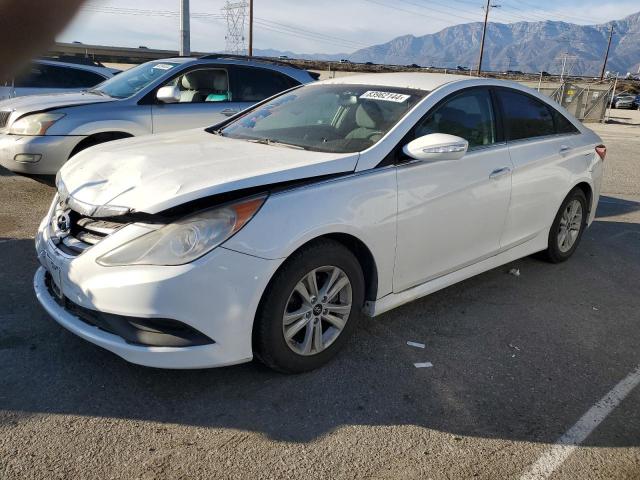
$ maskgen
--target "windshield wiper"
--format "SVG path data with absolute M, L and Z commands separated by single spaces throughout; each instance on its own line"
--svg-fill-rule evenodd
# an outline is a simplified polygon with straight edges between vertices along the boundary
M 84 92 L 102 96 L 109 96 L 109 95 L 99 90 L 95 89 L 86 89 L 88 90 L 84 90 Z
M 249 139 L 250 142 L 268 145 L 280 145 L 285 147 L 298 149 L 303 150 L 308 150 L 307 147 L 291 144 L 268 138 L 262 138 L 258 139 Z

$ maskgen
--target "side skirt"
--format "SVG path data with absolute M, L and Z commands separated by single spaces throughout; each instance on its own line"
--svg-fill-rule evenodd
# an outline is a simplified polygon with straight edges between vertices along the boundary
M 364 313 L 369 316 L 374 317 L 402 305 L 479 274 L 521 258 L 543 250 L 547 248 L 549 229 L 545 229 L 532 239 L 486 259 L 416 286 L 400 292 L 389 294 L 375 301 L 365 302 Z

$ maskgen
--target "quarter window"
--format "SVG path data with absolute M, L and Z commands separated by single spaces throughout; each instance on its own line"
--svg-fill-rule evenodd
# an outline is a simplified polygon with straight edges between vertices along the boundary
M 504 113 L 504 120 L 509 140 L 516 140 L 546 136 L 555 134 L 554 120 L 549 107 L 544 103 L 528 95 L 520 93 L 515 91 L 502 89 L 498 91 Z
M 578 129 L 563 115 L 559 112 L 552 108 L 552 114 L 554 118 L 555 124 L 555 130 L 557 134 L 562 134 L 579 133 Z
M 496 131 L 491 97 L 487 89 L 472 89 L 456 95 L 439 106 L 416 126 L 415 138 L 433 133 L 444 133 L 454 135 L 468 140 L 470 148 L 490 145 L 496 142 Z

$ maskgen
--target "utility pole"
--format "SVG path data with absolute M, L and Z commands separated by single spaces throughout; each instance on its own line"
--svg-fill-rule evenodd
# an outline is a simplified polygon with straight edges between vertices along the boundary
M 181 0 L 180 21 L 181 25 L 180 30 L 180 56 L 190 56 L 190 21 L 189 4 L 189 0 Z
M 601 72 L 600 81 L 603 81 L 605 73 L 606 66 L 610 49 L 612 38 L 613 32 L 614 34 L 614 29 L 613 25 L 611 25 L 609 34 L 608 43 Z
M 253 17 L 254 13 L 253 6 L 253 0 L 249 0 L 249 29 L 248 52 L 248 56 L 251 57 L 253 56 Z
M 485 11 L 485 15 L 482 35 L 480 49 L 479 62 L 478 64 L 477 75 L 480 76 L 482 67 L 483 55 L 487 25 L 488 21 L 488 17 L 490 8 L 499 8 L 501 5 L 491 5 L 491 0 L 487 0 Z

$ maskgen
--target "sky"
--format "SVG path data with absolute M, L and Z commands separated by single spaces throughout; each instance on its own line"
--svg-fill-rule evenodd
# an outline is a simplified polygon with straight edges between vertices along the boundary
M 350 53 L 364 47 L 386 42 L 400 35 L 412 34 L 418 36 L 436 32 L 448 26 L 484 20 L 483 0 L 254 0 L 254 48 L 285 50 L 301 53 Z M 59 41 L 67 42 L 78 41 L 88 44 L 155 48 L 177 50 L 179 39 L 179 16 L 180 0 L 89 0 L 67 29 L 58 37 Z M 490 9 L 490 21 L 509 23 L 524 21 L 556 20 L 581 24 L 596 24 L 618 19 L 640 10 L 639 0 L 494 0 L 500 7 Z M 226 22 L 223 10 L 225 0 L 191 0 L 191 51 L 212 52 L 226 51 Z

